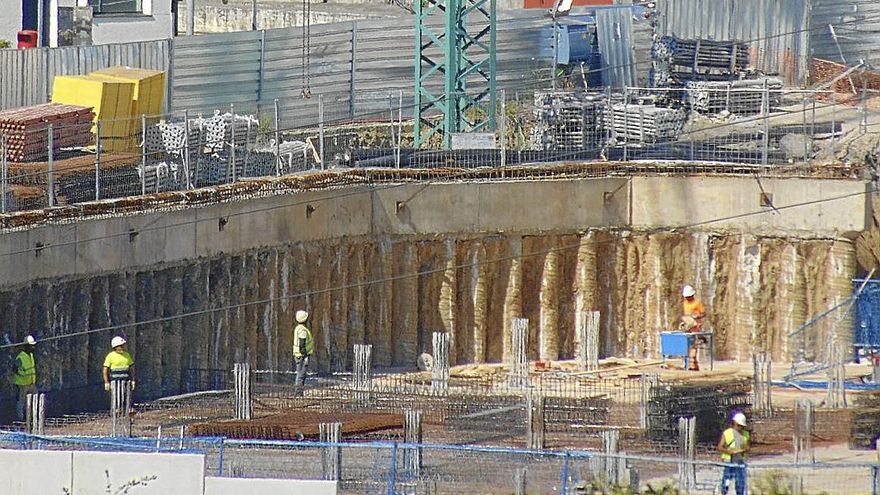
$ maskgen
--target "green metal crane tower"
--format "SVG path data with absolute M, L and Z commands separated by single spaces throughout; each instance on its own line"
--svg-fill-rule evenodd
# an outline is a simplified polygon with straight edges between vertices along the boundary
M 444 147 L 449 148 L 452 132 L 494 132 L 496 116 L 496 0 L 415 0 L 416 33 L 414 146 L 420 148 L 438 133 L 442 136 Z M 444 116 L 441 121 L 425 118 L 437 114 Z M 444 15 L 444 24 L 430 21 L 439 20 Z

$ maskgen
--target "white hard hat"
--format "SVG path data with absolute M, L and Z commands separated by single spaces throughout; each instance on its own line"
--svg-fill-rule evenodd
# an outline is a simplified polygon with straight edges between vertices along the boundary
M 685 285 L 682 291 L 682 296 L 685 297 L 691 297 L 695 296 L 696 293 L 693 287 L 689 285 Z
M 29 335 L 27 335 L 25 339 L 25 343 L 29 345 L 34 345 L 36 344 L 36 340 L 33 336 Z
M 112 338 L 111 343 L 111 347 L 114 348 L 125 344 L 126 343 L 126 339 L 120 336 L 116 336 Z
M 307 320 L 309 316 L 308 312 L 307 312 L 303 310 L 298 310 L 296 313 L 295 317 L 297 322 L 299 323 L 303 323 Z
M 744 427 L 747 425 L 746 418 L 746 417 L 743 413 L 739 412 L 740 413 L 736 413 L 733 417 L 733 421 L 737 424 Z

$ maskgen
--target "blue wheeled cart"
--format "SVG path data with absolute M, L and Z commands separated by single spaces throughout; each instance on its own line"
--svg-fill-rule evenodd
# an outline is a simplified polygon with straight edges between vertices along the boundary
M 667 357 L 678 357 L 683 358 L 685 370 L 689 368 L 689 350 L 698 338 L 702 337 L 707 339 L 709 343 L 709 348 L 710 370 L 714 370 L 714 332 L 697 332 L 693 333 L 683 332 L 661 332 L 661 351 L 664 363 L 665 365 Z

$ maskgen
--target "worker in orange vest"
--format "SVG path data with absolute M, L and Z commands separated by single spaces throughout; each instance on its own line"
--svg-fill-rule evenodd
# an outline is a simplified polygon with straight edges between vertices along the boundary
M 682 307 L 682 313 L 680 329 L 692 333 L 701 332 L 704 318 L 706 314 L 706 310 L 705 306 L 700 299 L 696 298 L 696 291 L 691 285 L 685 285 L 682 291 L 683 300 Z M 699 344 L 696 340 L 689 350 L 689 370 L 699 371 L 698 354 Z

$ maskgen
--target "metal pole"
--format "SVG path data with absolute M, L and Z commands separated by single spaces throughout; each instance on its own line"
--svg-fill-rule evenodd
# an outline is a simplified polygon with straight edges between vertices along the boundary
M 0 160 L 2 160 L 2 168 L 0 180 L 0 187 L 3 187 L 0 191 L 0 212 L 5 213 L 7 212 L 7 201 L 8 179 L 8 161 L 7 154 L 8 136 L 4 132 L 0 141 L 0 147 L 2 147 L 2 156 L 0 156 Z
M 231 124 L 231 138 L 230 136 L 231 144 L 230 160 L 231 166 L 231 180 L 233 183 L 236 182 L 236 170 L 237 166 L 236 161 L 236 121 L 234 109 L 234 104 L 230 104 Z
M 395 495 L 396 493 L 395 486 L 396 488 L 397 466 L 397 454 L 398 446 L 397 442 L 392 443 L 391 460 L 391 469 L 389 474 L 389 478 L 388 495 Z
M 766 78 L 763 83 L 764 89 L 762 99 L 763 130 L 762 145 L 762 164 L 766 166 L 769 161 L 769 88 Z
M 551 88 L 554 92 L 557 87 L 556 75 L 557 71 L 558 55 L 558 27 L 555 9 L 554 10 L 552 20 L 553 37 L 552 42 L 552 54 L 553 58 L 551 80 Z
M 276 175 L 279 176 L 281 175 L 280 141 L 280 121 L 279 102 L 277 98 L 273 101 L 274 111 L 275 143 L 276 167 Z
M 629 130 L 628 125 L 628 110 L 629 88 L 625 86 L 624 91 L 624 107 L 623 109 L 624 113 L 623 150 L 623 160 L 624 162 L 628 161 L 628 134 Z M 612 106 L 612 122 L 613 120 L 613 115 L 614 111 Z
M 402 90 L 399 91 L 398 112 L 398 127 L 396 149 L 396 168 L 400 169 L 401 163 L 402 134 L 402 104 L 403 94 Z
M 142 114 L 141 118 L 142 132 L 142 156 L 141 165 L 142 169 L 141 178 L 141 191 L 142 195 L 146 195 L 146 176 L 147 172 L 146 167 L 147 158 L 146 143 L 146 115 Z M 158 182 L 158 176 L 157 178 L 157 184 Z
M 323 95 L 318 95 L 319 140 L 319 151 L 320 165 L 322 171 L 325 167 L 324 152 L 324 114 Z
M 185 185 L 185 189 L 192 189 L 191 170 L 190 163 L 191 159 L 190 152 L 190 131 L 188 114 L 188 110 L 184 110 L 184 129 L 185 133 L 184 140 L 184 165 Z
M 256 32 L 257 28 L 257 0 L 252 0 L 252 13 L 251 30 Z M 305 19 L 304 22 L 306 22 Z
M 832 134 L 830 144 L 831 152 L 831 156 L 834 157 L 836 156 L 836 149 L 835 145 L 836 135 L 836 91 L 832 91 L 831 95 L 832 113 L 831 117 L 832 119 Z
M 505 90 L 501 90 L 501 113 L 499 119 L 499 126 L 500 152 L 500 164 L 502 167 L 506 166 L 506 94 Z
M 48 128 L 48 179 L 48 196 L 49 206 L 51 207 L 55 206 L 54 179 L 54 153 L 53 148 L 54 144 L 53 142 L 54 138 L 53 125 L 49 123 Z
M 96 201 L 100 200 L 100 174 L 101 170 L 100 166 L 101 160 L 101 122 L 99 119 L 95 124 L 95 196 Z
M 862 82 L 861 103 L 861 130 L 862 134 L 867 133 L 867 107 L 866 109 L 867 101 L 867 88 L 866 84 L 867 78 L 863 78 Z

